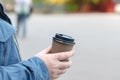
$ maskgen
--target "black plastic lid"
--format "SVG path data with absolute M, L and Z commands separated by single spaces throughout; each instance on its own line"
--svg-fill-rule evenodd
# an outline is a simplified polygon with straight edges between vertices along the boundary
M 53 37 L 54 40 L 61 43 L 66 44 L 72 45 L 75 44 L 74 41 L 74 39 L 70 36 L 62 34 L 56 33 L 55 37 Z

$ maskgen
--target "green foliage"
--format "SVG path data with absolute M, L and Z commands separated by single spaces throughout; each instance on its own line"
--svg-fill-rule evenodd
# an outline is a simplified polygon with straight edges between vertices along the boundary
M 66 5 L 66 10 L 68 11 L 72 11 L 70 12 L 74 11 L 72 12 L 79 11 L 83 8 L 84 8 L 84 5 L 88 5 L 87 4 L 91 6 L 94 5 L 99 5 L 100 2 L 105 0 L 69 0 L 69 1 Z
M 45 1 L 43 0 L 33 0 L 33 3 L 39 3 Z
M 70 10 L 70 12 L 74 12 L 78 10 L 78 5 L 72 0 L 70 0 L 66 5 L 66 9 L 69 13 Z

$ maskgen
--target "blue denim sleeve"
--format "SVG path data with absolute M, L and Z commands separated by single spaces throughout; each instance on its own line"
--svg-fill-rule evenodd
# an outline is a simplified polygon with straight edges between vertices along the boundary
M 36 57 L 32 57 L 34 58 L 31 58 L 25 61 L 21 62 L 20 63 L 7 66 L 0 66 L 0 80 L 50 80 L 49 77 L 49 72 L 46 66 L 42 60 Z

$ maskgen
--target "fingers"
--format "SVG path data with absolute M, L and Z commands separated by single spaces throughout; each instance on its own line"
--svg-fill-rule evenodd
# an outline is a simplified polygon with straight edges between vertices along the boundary
M 72 65 L 72 61 L 67 61 L 69 62 L 60 62 L 59 65 L 59 69 L 63 70 L 68 68 Z
M 63 52 L 54 54 L 58 60 L 65 60 L 71 57 L 75 54 L 74 51 L 71 51 L 67 52 Z
M 57 65 L 53 66 L 53 68 L 50 74 L 54 74 L 55 75 L 51 75 L 51 79 L 49 80 L 53 80 L 57 78 L 61 75 L 64 74 L 71 65 L 72 62 L 71 61 L 63 62 L 59 61 L 58 60 Z
M 58 78 L 59 77 L 61 77 L 59 76 L 63 74 L 68 70 L 65 69 L 63 70 L 57 70 L 57 73 L 56 74 L 51 76 L 50 79 L 50 80 L 54 80 Z

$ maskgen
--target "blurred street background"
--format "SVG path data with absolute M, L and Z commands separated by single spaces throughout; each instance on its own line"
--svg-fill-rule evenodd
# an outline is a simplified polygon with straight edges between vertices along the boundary
M 34 12 L 43 13 L 73 13 L 88 12 L 86 13 L 91 12 L 114 12 L 116 10 L 116 6 L 118 6 L 118 5 L 120 2 L 120 0 L 33 0 L 32 3 L 33 1 Z M 0 1 L 4 3 L 5 8 L 7 12 L 11 12 L 15 10 L 14 9 L 15 0 L 0 0 Z M 117 12 L 119 10 L 118 8 L 120 7 L 117 7 Z
M 73 64 L 66 74 L 65 74 L 58 79 L 56 80 L 120 80 L 120 63 L 119 65 L 120 59 L 120 5 L 120 0 L 33 0 L 33 11 L 29 18 L 28 17 L 27 28 L 27 34 L 26 38 L 22 38 L 21 36 L 18 36 L 18 38 L 20 49 L 22 59 L 25 60 L 31 57 L 42 50 L 52 44 L 52 37 L 57 33 L 61 33 L 69 35 L 75 38 L 76 45 L 75 45 L 74 49 L 76 53 L 76 55 L 72 58 Z M 14 0 L 0 0 L 4 3 L 5 9 L 7 13 L 11 19 L 14 26 L 16 25 L 16 15 L 14 11 Z

